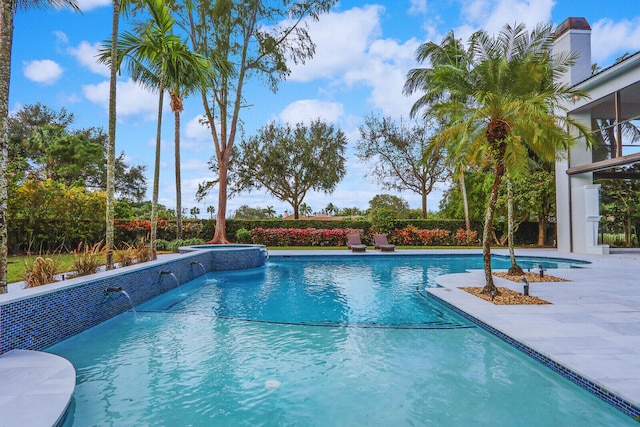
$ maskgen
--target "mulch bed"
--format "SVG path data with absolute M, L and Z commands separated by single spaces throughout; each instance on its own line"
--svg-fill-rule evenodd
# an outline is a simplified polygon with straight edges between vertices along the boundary
M 495 296 L 492 301 L 491 295 L 486 294 L 482 294 L 482 287 L 465 287 L 461 289 L 471 294 L 497 305 L 534 305 L 551 304 L 535 296 L 526 296 L 520 293 L 504 287 L 498 287 L 500 294 Z M 494 272 L 492 275 L 524 285 L 522 278 L 524 275 L 529 283 L 540 282 L 567 282 L 568 280 L 552 276 L 546 274 L 541 278 L 539 273 L 527 272 L 521 275 L 512 275 L 505 272 Z
M 564 279 L 552 276 L 545 274 L 542 279 L 538 273 L 530 272 L 526 272 L 522 275 L 511 275 L 506 272 L 493 272 L 494 276 L 506 279 L 515 282 L 522 282 L 521 279 L 523 275 L 526 277 L 527 281 L 531 283 L 536 282 L 568 282 L 569 280 Z
M 486 294 L 482 294 L 482 287 L 462 287 L 461 289 L 471 294 L 497 305 L 535 305 L 552 304 L 534 296 L 526 296 L 518 292 L 502 287 L 498 287 L 499 294 L 495 296 L 492 301 L 491 295 Z

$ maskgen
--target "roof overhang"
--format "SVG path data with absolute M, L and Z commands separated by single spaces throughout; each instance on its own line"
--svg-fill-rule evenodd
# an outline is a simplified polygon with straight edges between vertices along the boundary
M 566 172 L 569 175 L 574 175 L 583 173 L 604 171 L 610 169 L 635 163 L 640 162 L 640 152 L 628 155 L 614 158 L 588 164 L 581 165 L 569 168 Z

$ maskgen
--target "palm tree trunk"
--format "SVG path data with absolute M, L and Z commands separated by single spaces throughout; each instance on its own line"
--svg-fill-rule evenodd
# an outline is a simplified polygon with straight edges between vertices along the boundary
M 174 130 L 175 152 L 175 169 L 176 191 L 176 214 L 177 222 L 176 239 L 182 239 L 182 219 L 181 188 L 181 180 L 180 137 L 180 111 L 176 109 L 174 112 L 175 123 Z
M 514 230 L 515 226 L 514 223 L 513 200 L 513 187 L 511 178 L 507 178 L 508 206 L 508 241 L 509 253 L 511 262 L 511 266 L 508 271 L 509 274 L 516 275 L 520 275 L 524 273 L 521 267 L 517 265 L 516 260 L 514 246 Z
M 150 237 L 151 254 L 152 260 L 157 260 L 157 255 L 156 243 L 157 237 L 157 227 L 158 205 L 159 184 L 160 172 L 161 137 L 162 115 L 164 88 L 164 75 L 160 75 L 159 94 L 159 100 L 157 126 L 154 171 L 154 175 L 152 201 L 151 226 Z
M 106 211 L 105 216 L 106 222 L 105 245 L 106 253 L 105 268 L 109 270 L 113 269 L 113 258 L 115 235 L 114 227 L 115 215 L 115 197 L 114 193 L 115 173 L 115 148 L 116 126 L 116 94 L 117 72 L 116 61 L 112 60 L 110 69 L 109 112 L 107 155 L 106 202 Z M 112 32 L 111 49 L 111 58 L 117 58 L 117 42 L 119 22 L 120 4 L 120 0 L 113 0 Z
M 466 231 L 468 235 L 471 231 L 468 202 L 466 189 L 466 185 L 463 171 L 461 171 L 459 180 L 460 182 L 460 186 L 463 202 L 463 207 L 465 219 Z
M 8 159 L 8 110 L 11 64 L 11 54 L 13 31 L 14 5 L 16 1 L 8 0 L 2 0 L 0 4 L 0 294 L 7 294 L 7 269 L 8 247 L 8 224 L 7 219 L 8 197 L 8 184 L 6 170 Z
M 546 232 L 546 220 L 545 216 L 542 212 L 538 212 L 538 246 L 544 246 L 545 242 Z
M 490 293 L 494 292 L 498 295 L 498 291 L 493 281 L 491 266 L 491 240 L 493 225 L 493 220 L 499 193 L 499 189 L 504 173 L 504 165 L 498 164 L 495 168 L 495 177 L 487 208 L 485 216 L 485 221 L 483 233 L 483 261 L 485 276 L 485 285 L 482 292 L 490 294 Z

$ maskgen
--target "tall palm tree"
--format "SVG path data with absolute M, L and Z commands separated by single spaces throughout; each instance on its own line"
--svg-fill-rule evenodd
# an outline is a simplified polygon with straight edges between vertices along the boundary
M 421 45 L 416 52 L 416 59 L 419 63 L 430 62 L 431 68 L 419 68 L 413 69 L 408 72 L 403 92 L 408 95 L 422 90 L 423 95 L 415 102 L 411 109 L 410 116 L 415 118 L 421 110 L 426 117 L 430 112 L 429 107 L 436 102 L 447 98 L 450 94 L 431 84 L 434 67 L 454 67 L 461 70 L 471 71 L 471 52 L 464 47 L 461 39 L 457 39 L 452 29 L 443 39 L 441 43 L 427 42 Z M 466 159 L 462 159 L 459 153 L 454 153 L 449 149 L 447 159 L 453 171 L 453 175 L 459 182 L 463 202 L 466 230 L 468 234 L 471 230 L 466 189 L 464 176 L 467 163 Z M 463 94 L 459 102 L 464 102 L 469 98 L 468 94 Z
M 109 110 L 108 127 L 106 184 L 106 206 L 105 219 L 106 223 L 105 232 L 105 245 L 106 253 L 105 266 L 107 270 L 113 269 L 114 264 L 113 259 L 113 255 L 115 244 L 115 162 L 116 115 L 116 98 L 117 70 L 113 62 L 110 66 Z M 110 53 L 112 58 L 117 56 L 117 40 L 119 28 L 119 17 L 121 9 L 126 10 L 125 6 L 121 0 L 113 0 L 112 19 L 111 49 Z
M 69 7 L 75 11 L 79 11 L 76 0 L 0 0 L 0 294 L 7 293 L 7 264 L 8 248 L 7 244 L 8 234 L 7 212 L 8 198 L 8 182 L 6 174 L 8 157 L 8 124 L 11 63 L 11 56 L 14 26 L 14 15 L 19 10 L 26 10 L 30 8 L 55 7 Z
M 485 274 L 484 292 L 497 292 L 491 273 L 491 233 L 500 184 L 508 170 L 509 176 L 516 176 L 528 170 L 529 153 L 535 154 L 538 158 L 553 161 L 559 151 L 567 149 L 574 141 L 567 131 L 567 126 L 573 126 L 590 142 L 592 138 L 585 127 L 563 114 L 562 101 L 586 95 L 565 85 L 553 83 L 554 77 L 567 70 L 574 58 L 569 54 L 552 56 L 551 51 L 554 35 L 551 25 L 538 25 L 530 34 L 522 24 L 514 27 L 506 25 L 496 37 L 484 31 L 475 32 L 470 39 L 471 68 L 452 65 L 434 65 L 429 80 L 429 86 L 439 97 L 429 104 L 432 113 L 448 121 L 449 126 L 441 131 L 435 138 L 436 143 L 454 145 L 453 151 L 467 153 L 466 158 L 472 163 L 490 165 L 494 179 L 486 211 L 483 235 L 483 259 Z
M 126 32 L 118 39 L 117 46 L 116 67 L 119 71 L 124 60 L 132 79 L 153 90 L 159 92 L 158 107 L 152 202 L 150 246 L 151 244 L 152 260 L 157 258 L 156 246 L 159 186 L 161 141 L 162 114 L 164 98 L 164 92 L 166 88 L 170 69 L 175 70 L 176 75 L 186 71 L 205 68 L 202 57 L 191 52 L 183 41 L 173 31 L 175 22 L 167 5 L 161 0 L 143 0 L 141 3 L 149 14 L 149 20 L 136 24 L 134 32 Z M 100 51 L 99 60 L 108 64 L 112 63 L 111 43 L 107 43 Z
M 198 55 L 193 54 L 185 56 L 172 56 L 168 59 L 165 76 L 168 89 L 171 100 L 170 105 L 174 115 L 174 135 L 175 157 L 176 201 L 176 212 L 177 224 L 176 239 L 182 239 L 182 205 L 181 182 L 180 137 L 180 120 L 183 109 L 183 101 L 184 97 L 206 86 L 212 74 L 212 69 L 206 60 Z

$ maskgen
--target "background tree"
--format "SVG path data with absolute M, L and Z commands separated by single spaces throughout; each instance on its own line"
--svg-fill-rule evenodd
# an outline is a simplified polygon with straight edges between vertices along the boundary
M 374 116 L 366 116 L 365 125 L 359 127 L 360 133 L 360 138 L 356 145 L 358 156 L 361 160 L 374 162 L 374 166 L 370 173 L 384 189 L 402 191 L 407 190 L 419 194 L 422 200 L 422 218 L 426 218 L 427 212 L 427 197 L 437 182 L 444 182 L 447 177 L 444 155 L 444 150 L 440 148 L 429 151 L 425 151 L 429 143 L 430 134 L 429 123 L 422 125 L 416 124 L 411 127 L 404 123 L 397 124 L 390 117 L 378 118 Z
M 181 168 L 180 151 L 180 131 L 181 125 L 180 120 L 183 109 L 183 98 L 195 92 L 199 92 L 201 88 L 206 86 L 211 77 L 213 70 L 209 65 L 208 61 L 199 55 L 183 54 L 185 55 L 173 55 L 168 58 L 166 69 L 166 74 L 167 86 L 171 101 L 170 106 L 174 114 L 174 148 L 175 170 L 176 194 L 176 215 L 177 219 L 176 236 L 178 240 L 182 238 L 182 216 L 181 214 L 182 206 Z M 222 72 L 229 72 L 226 68 Z
M 372 224 L 372 228 L 377 232 L 386 234 L 394 230 L 394 221 L 399 218 L 407 218 L 409 215 L 409 206 L 405 199 L 398 196 L 386 194 L 381 194 L 373 197 L 369 202 L 368 216 Z
M 33 176 L 62 179 L 69 185 L 78 180 L 83 180 L 88 188 L 106 190 L 106 177 L 107 137 L 101 128 L 72 129 L 75 117 L 64 109 L 55 111 L 41 104 L 25 106 L 9 118 L 9 171 L 15 184 Z M 141 202 L 146 193 L 145 166 L 126 164 L 124 151 L 115 160 L 115 194 L 120 198 Z
M 507 170 L 512 178 L 528 170 L 529 152 L 543 160 L 552 161 L 560 150 L 566 150 L 574 141 L 566 130 L 570 124 L 589 141 L 593 140 L 587 129 L 567 116 L 560 102 L 585 94 L 554 82 L 552 77 L 568 68 L 573 60 L 571 54 L 551 56 L 554 34 L 551 25 L 538 26 L 529 34 L 523 24 L 513 27 L 507 25 L 494 38 L 484 31 L 475 32 L 470 39 L 473 67 L 433 66 L 430 88 L 434 94 L 451 94 L 447 97 L 441 96 L 431 104 L 429 114 L 435 114 L 448 125 L 437 135 L 436 143 L 448 146 L 452 152 L 466 153 L 469 163 L 490 165 L 494 178 L 485 216 L 483 238 L 483 259 L 485 274 L 484 292 L 497 292 L 491 272 L 491 236 L 496 205 L 502 180 Z M 473 102 L 460 102 L 470 97 Z
M 251 220 L 261 220 L 271 218 L 268 208 L 252 207 L 246 205 L 242 205 L 235 211 L 233 217 L 234 219 Z
M 207 209 L 207 213 L 209 213 L 210 217 L 210 219 L 213 219 L 215 214 L 215 206 L 208 206 Z
M 8 227 L 7 220 L 8 184 L 7 174 L 8 154 L 8 134 L 9 100 L 13 33 L 14 29 L 14 15 L 20 9 L 25 10 L 32 7 L 36 8 L 49 6 L 58 7 L 69 7 L 75 10 L 79 10 L 76 2 L 72 0 L 31 1 L 27 0 L 20 1 L 14 0 L 0 0 L 0 294 L 7 293 L 7 285 Z
M 400 218 L 405 217 L 409 210 L 409 205 L 407 201 L 401 197 L 393 195 L 387 194 L 380 194 L 373 197 L 369 202 L 369 211 L 374 211 L 380 209 L 388 209 L 396 213 Z
M 555 215 L 555 175 L 552 169 L 553 164 L 548 164 L 543 167 L 545 168 L 532 171 L 532 173 L 523 175 L 514 182 L 514 191 L 516 203 L 526 208 L 529 214 L 537 218 L 538 228 L 538 237 L 537 246 L 544 246 L 546 243 L 550 218 Z
M 467 194 L 469 217 L 471 222 L 483 222 L 487 203 L 493 181 L 493 178 L 490 173 L 480 170 L 470 170 L 465 173 L 465 186 Z M 444 218 L 461 219 L 465 218 L 464 209 L 464 204 L 460 186 L 450 186 L 444 191 L 440 202 L 438 215 Z
M 310 206 L 303 202 L 300 206 L 299 209 L 299 213 L 303 216 L 310 216 L 313 214 L 313 210 Z
M 604 179 L 596 181 L 602 185 L 601 212 L 606 221 L 613 226 L 613 231 L 623 231 L 625 246 L 630 247 L 633 243 L 633 236 L 638 233 L 637 227 L 640 222 L 640 212 L 637 207 L 640 206 L 640 181 L 629 179 Z M 640 172 L 640 165 L 635 164 L 625 168 L 630 172 Z
M 347 207 L 345 208 L 339 209 L 336 213 L 336 215 L 340 216 L 349 217 L 356 217 L 363 216 L 367 213 L 361 209 L 357 207 Z
M 466 93 L 451 93 L 447 91 L 442 91 L 437 80 L 433 81 L 434 73 L 434 67 L 446 67 L 450 66 L 460 70 L 471 71 L 473 56 L 471 50 L 466 48 L 461 39 L 457 39 L 452 29 L 443 39 L 440 44 L 429 42 L 420 45 L 416 52 L 416 58 L 419 63 L 431 63 L 431 68 L 419 68 L 413 69 L 408 72 L 403 92 L 408 95 L 418 92 L 423 93 L 411 108 L 410 117 L 415 118 L 421 111 L 425 117 L 429 114 L 430 106 L 437 102 L 452 98 L 459 102 L 466 102 L 470 100 Z M 456 152 L 450 149 L 445 155 L 447 165 L 453 177 L 458 180 L 462 202 L 464 216 L 467 232 L 471 232 L 470 227 L 469 203 L 466 190 L 465 174 L 469 164 L 465 157 L 466 153 Z M 436 153 L 441 147 L 435 146 Z
M 215 148 L 215 161 L 217 165 L 217 178 L 205 185 L 209 188 L 218 183 L 218 207 L 215 233 L 211 241 L 215 243 L 227 243 L 226 232 L 226 211 L 228 191 L 228 172 L 237 134 L 241 109 L 246 101 L 243 96 L 244 85 L 253 77 L 266 81 L 270 89 L 275 92 L 279 81 L 287 77 L 290 72 L 288 62 L 303 63 L 314 55 L 315 48 L 306 29 L 305 19 L 318 20 L 321 13 L 327 12 L 338 0 L 330 0 L 266 2 L 259 0 L 250 0 L 239 2 L 228 0 L 204 0 L 183 9 L 183 27 L 191 29 L 190 37 L 195 51 L 205 57 L 214 67 L 221 64 L 232 65 L 231 73 L 220 73 L 202 93 L 203 105 Z M 205 191 L 198 193 L 203 197 L 207 195 Z
M 157 227 L 157 210 L 159 185 L 162 115 L 164 92 L 166 87 L 168 71 L 171 68 L 170 64 L 194 64 L 200 61 L 201 57 L 192 53 L 181 39 L 174 32 L 175 21 L 167 4 L 159 0 L 143 0 L 141 4 L 149 16 L 148 20 L 138 22 L 134 26 L 134 32 L 125 32 L 118 39 L 117 55 L 115 59 L 119 71 L 124 60 L 130 75 L 133 80 L 153 90 L 158 92 L 158 106 L 154 174 L 152 196 L 152 208 L 150 242 L 152 259 L 157 259 L 156 243 Z M 114 60 L 112 56 L 112 46 L 108 43 L 100 50 L 100 61 L 110 65 Z M 197 69 L 198 65 L 186 66 L 180 69 Z
M 261 128 L 256 136 L 245 139 L 240 143 L 237 161 L 234 162 L 235 172 L 235 192 L 254 189 L 264 189 L 278 199 L 288 203 L 292 206 L 295 218 L 299 219 L 299 210 L 308 192 L 312 190 L 330 194 L 345 175 L 345 153 L 347 141 L 342 131 L 318 119 L 312 122 L 309 126 L 299 123 L 293 128 L 289 125 L 279 125 L 273 122 Z
M 267 218 L 274 218 L 276 213 L 276 212 L 273 207 L 274 206 L 268 206 L 264 209 L 265 215 L 266 213 Z

